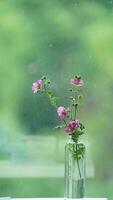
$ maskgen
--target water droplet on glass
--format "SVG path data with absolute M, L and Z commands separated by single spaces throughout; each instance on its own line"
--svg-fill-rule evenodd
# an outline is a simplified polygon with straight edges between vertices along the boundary
M 78 6 L 78 3 L 73 4 L 76 6 Z
M 29 64 L 28 67 L 28 69 L 29 73 L 33 74 L 36 73 L 36 65 L 32 63 L 33 64 Z
M 112 5 L 113 3 L 113 1 L 111 0 L 107 2 Z
M 98 85 L 94 84 L 94 88 L 98 87 L 96 86 Z
M 53 46 L 52 42 L 51 44 L 50 42 L 49 47 L 52 48 Z
M 89 59 L 92 59 L 92 56 L 90 54 Z

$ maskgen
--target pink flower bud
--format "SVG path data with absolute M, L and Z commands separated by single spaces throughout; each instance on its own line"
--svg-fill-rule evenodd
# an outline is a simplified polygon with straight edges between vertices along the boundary
M 84 81 L 83 80 L 79 78 L 74 78 L 76 79 L 71 79 L 70 82 L 70 84 L 77 86 L 83 86 L 84 85 Z
M 58 107 L 57 111 L 58 115 L 61 119 L 66 119 L 67 117 L 67 111 L 63 106 L 59 106 L 61 107 Z
M 41 88 L 43 84 L 43 80 L 39 79 L 41 80 L 37 80 L 37 81 L 33 83 L 32 88 L 33 93 L 38 93 L 36 92 L 40 91 Z

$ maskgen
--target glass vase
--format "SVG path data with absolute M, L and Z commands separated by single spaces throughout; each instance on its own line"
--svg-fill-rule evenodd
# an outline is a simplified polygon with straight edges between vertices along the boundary
M 65 147 L 65 193 L 64 195 L 65 199 L 69 199 L 82 198 L 80 199 L 84 198 L 85 186 L 85 148 L 84 144 L 80 143 L 74 142 L 71 136 L 69 136 L 69 139 Z

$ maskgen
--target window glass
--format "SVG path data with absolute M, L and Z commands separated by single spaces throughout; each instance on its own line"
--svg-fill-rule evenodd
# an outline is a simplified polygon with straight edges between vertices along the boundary
M 61 105 L 66 105 L 68 82 L 73 75 L 80 74 L 85 81 L 85 89 L 83 102 L 79 114 L 86 127 L 87 163 L 86 197 L 113 197 L 112 191 L 113 185 L 113 150 L 112 146 L 113 136 L 113 127 L 112 123 L 113 113 L 113 108 L 112 104 L 113 96 L 113 0 L 32 0 L 1 0 L 0 3 L 0 88 L 0 189 L 0 196 L 23 197 L 58 197 L 63 196 L 64 190 L 64 147 L 68 136 L 62 131 L 56 131 L 54 128 L 59 122 L 55 109 L 50 106 L 48 100 L 43 96 L 34 95 L 31 90 L 32 83 L 44 75 L 46 75 L 51 79 L 53 89 L 56 95 L 61 98 Z

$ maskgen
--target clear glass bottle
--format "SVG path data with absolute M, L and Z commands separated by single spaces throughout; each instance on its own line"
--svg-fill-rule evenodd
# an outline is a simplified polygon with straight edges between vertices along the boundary
M 85 186 L 85 148 L 84 144 L 80 143 L 78 143 L 74 142 L 71 136 L 72 135 L 69 135 L 69 139 L 65 147 L 65 195 L 65 199 L 83 198 L 84 198 Z

